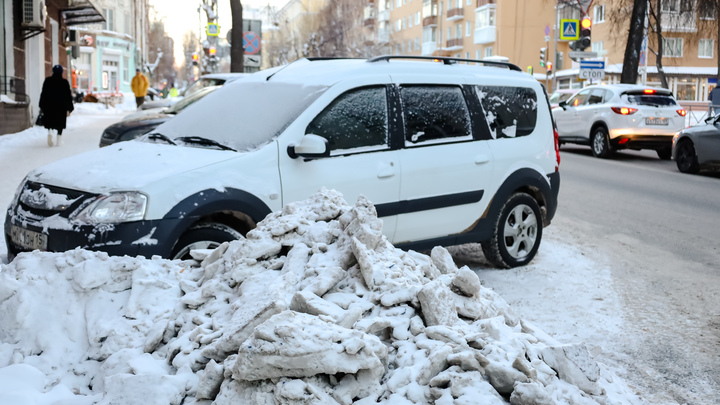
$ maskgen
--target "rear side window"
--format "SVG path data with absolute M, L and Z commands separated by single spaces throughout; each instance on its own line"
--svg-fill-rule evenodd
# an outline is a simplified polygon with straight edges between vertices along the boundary
M 370 87 L 352 90 L 341 95 L 320 113 L 307 127 L 306 134 L 313 134 L 321 136 L 328 140 L 330 151 L 338 151 L 361 148 L 369 148 L 373 150 L 388 146 L 388 121 L 386 87 L 382 87 Z
M 536 127 L 538 105 L 536 92 L 532 88 L 501 86 L 476 86 L 476 90 L 481 102 L 493 138 L 512 138 L 531 134 Z
M 677 105 L 676 101 L 672 96 L 662 95 L 626 95 L 628 94 L 622 96 L 628 103 L 637 105 L 650 106 L 673 106 Z
M 454 86 L 403 86 L 400 90 L 405 128 L 406 145 L 411 145 L 429 141 L 456 141 L 472 139 L 469 111 L 460 87 Z

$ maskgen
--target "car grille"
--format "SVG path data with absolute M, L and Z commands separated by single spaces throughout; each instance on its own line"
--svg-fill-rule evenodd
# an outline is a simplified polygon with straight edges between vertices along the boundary
M 17 204 L 19 210 L 30 220 L 39 220 L 43 218 L 47 218 L 57 214 L 66 218 L 76 209 L 89 199 L 95 197 L 95 195 L 78 191 L 44 184 L 28 181 L 23 188 L 21 195 Z

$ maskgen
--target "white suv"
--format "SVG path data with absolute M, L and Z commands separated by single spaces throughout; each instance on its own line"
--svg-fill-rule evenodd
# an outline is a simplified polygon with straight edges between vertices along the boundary
M 666 160 L 671 158 L 672 140 L 674 134 L 685 127 L 685 119 L 686 111 L 680 107 L 669 90 L 660 88 L 654 88 L 625 84 L 591 86 L 584 88 L 567 101 L 559 103 L 559 107 L 553 109 L 553 114 L 557 125 L 560 143 L 577 143 L 591 146 L 593 154 L 597 157 L 605 158 L 610 156 L 613 151 L 620 149 L 655 149 L 659 157 Z
M 437 58 L 420 61 L 398 60 L 419 58 L 387 56 L 364 60 L 301 60 L 286 66 L 263 71 L 227 85 L 204 98 L 140 139 L 113 145 L 40 168 L 30 174 L 7 213 L 5 232 L 10 258 L 20 252 L 35 249 L 63 251 L 77 246 L 119 254 L 186 258 L 191 249 L 212 247 L 246 233 L 267 215 L 294 201 L 305 199 L 322 187 L 337 189 L 351 202 L 363 194 L 374 203 L 386 237 L 398 246 L 418 249 L 480 241 L 489 260 L 502 268 L 526 264 L 535 256 L 542 237 L 542 229 L 555 215 L 560 178 L 558 145 L 546 92 L 538 82 L 512 64 L 474 61 L 495 66 L 485 67 L 457 63 L 463 59 Z

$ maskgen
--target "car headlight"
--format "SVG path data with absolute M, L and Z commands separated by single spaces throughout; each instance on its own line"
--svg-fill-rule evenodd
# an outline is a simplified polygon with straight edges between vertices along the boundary
M 9 208 L 12 209 L 14 208 L 19 200 L 21 194 L 24 189 L 25 185 L 27 181 L 27 175 L 19 185 L 10 204 Z
M 120 192 L 98 197 L 88 205 L 70 218 L 75 222 L 86 224 L 96 224 L 100 223 L 107 224 L 136 221 L 144 219 L 147 203 L 147 197 L 143 194 L 136 192 Z

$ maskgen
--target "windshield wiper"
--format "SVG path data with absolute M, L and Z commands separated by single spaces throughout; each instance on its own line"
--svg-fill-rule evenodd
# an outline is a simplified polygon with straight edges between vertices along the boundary
M 147 134 L 147 139 L 156 140 L 161 140 L 166 142 L 172 145 L 178 145 L 174 142 L 168 137 L 162 134 L 158 133 Z
M 175 140 L 190 144 L 195 144 L 203 146 L 211 146 L 219 148 L 223 150 L 237 151 L 232 148 L 222 144 L 218 142 L 207 138 L 195 136 L 190 137 L 181 137 L 175 138 Z

